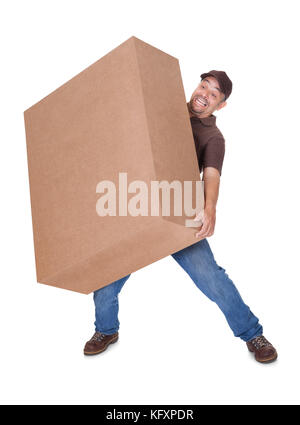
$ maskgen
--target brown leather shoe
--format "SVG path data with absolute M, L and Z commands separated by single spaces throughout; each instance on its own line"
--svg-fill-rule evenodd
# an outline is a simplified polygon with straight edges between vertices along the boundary
M 256 361 L 263 363 L 268 363 L 272 362 L 276 360 L 278 356 L 276 350 L 270 342 L 262 335 L 261 335 L 247 342 L 246 343 L 249 351 L 255 353 L 255 357 Z
M 114 334 L 110 335 L 106 335 L 102 333 L 98 332 L 95 332 L 95 333 L 91 339 L 87 342 L 84 348 L 84 354 L 87 355 L 95 355 L 105 351 L 110 344 L 117 342 L 118 338 L 118 332 Z

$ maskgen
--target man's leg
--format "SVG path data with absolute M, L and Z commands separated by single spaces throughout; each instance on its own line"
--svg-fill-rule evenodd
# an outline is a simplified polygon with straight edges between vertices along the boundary
M 118 339 L 119 322 L 118 317 L 119 308 L 118 297 L 120 291 L 130 275 L 128 275 L 94 292 L 95 313 L 96 317 L 95 324 L 95 333 L 91 339 L 85 344 L 84 350 L 84 354 L 89 355 L 95 355 L 103 352 L 110 344 L 115 343 Z
M 96 319 L 94 325 L 95 323 L 95 331 L 100 332 L 104 334 L 109 335 L 116 333 L 119 329 L 120 324 L 118 319 L 119 305 L 118 299 L 118 295 L 121 290 L 123 286 L 130 276 L 128 275 L 94 292 L 95 314 Z
M 203 239 L 195 244 L 173 254 L 173 257 L 188 274 L 200 290 L 210 299 L 217 304 L 225 316 L 227 321 L 235 336 L 247 342 L 256 337 L 262 335 L 263 329 L 258 319 L 244 302 L 232 281 L 225 272 L 225 269 L 219 266 L 216 262 L 207 240 Z

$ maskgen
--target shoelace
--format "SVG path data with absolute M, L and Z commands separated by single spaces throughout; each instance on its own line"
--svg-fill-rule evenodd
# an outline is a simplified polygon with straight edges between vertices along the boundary
M 96 332 L 93 336 L 91 340 L 92 341 L 101 341 L 105 336 L 105 335 L 98 332 Z
M 271 345 L 264 336 L 259 336 L 251 341 L 252 344 L 254 345 L 256 349 L 262 349 L 260 348 L 271 346 Z

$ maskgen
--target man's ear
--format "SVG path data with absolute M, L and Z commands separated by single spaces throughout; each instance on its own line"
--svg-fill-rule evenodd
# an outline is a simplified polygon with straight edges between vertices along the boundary
M 225 101 L 221 102 L 217 108 L 217 112 L 218 111 L 227 105 L 227 103 L 228 102 Z

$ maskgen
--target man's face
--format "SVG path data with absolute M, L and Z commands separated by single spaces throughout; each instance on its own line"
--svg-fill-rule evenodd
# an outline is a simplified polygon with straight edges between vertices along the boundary
M 221 92 L 219 84 L 216 78 L 209 76 L 202 80 L 192 95 L 189 104 L 190 108 L 190 112 L 197 116 L 202 117 L 206 117 L 210 116 L 213 112 L 220 109 L 226 105 L 226 103 L 224 100 L 224 94 Z

